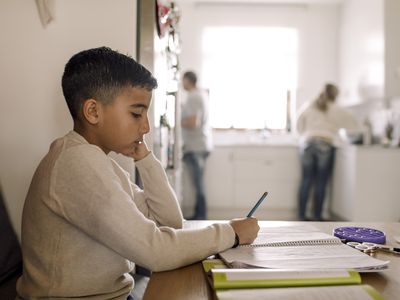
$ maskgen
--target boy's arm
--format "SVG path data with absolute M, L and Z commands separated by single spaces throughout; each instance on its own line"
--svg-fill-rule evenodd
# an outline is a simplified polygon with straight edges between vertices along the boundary
M 150 218 L 160 225 L 172 227 L 178 229 L 182 228 L 183 219 L 181 210 L 175 194 L 168 181 L 165 171 L 159 162 L 152 153 L 151 153 L 141 160 L 134 162 L 139 171 L 144 187 L 144 191 L 140 189 L 135 185 L 132 185 L 134 193 L 134 200 L 140 211 L 146 216 Z
M 73 226 L 85 233 L 91 238 L 111 249 L 123 257 L 154 271 L 161 271 L 177 268 L 201 260 L 208 256 L 224 250 L 234 245 L 235 235 L 232 226 L 228 224 L 215 224 L 203 229 L 189 230 L 181 230 L 163 226 L 159 227 L 140 212 L 128 193 L 123 190 L 120 180 L 114 172 L 112 164 L 98 148 L 86 148 L 79 152 L 79 147 L 73 147 L 65 152 L 58 161 L 51 178 L 51 198 L 43 200 L 50 210 L 66 220 Z

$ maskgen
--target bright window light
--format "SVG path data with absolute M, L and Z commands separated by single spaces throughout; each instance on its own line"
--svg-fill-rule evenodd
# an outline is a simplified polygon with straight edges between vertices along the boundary
M 286 127 L 287 107 L 287 97 L 288 91 L 293 91 L 297 88 L 298 42 L 298 35 L 297 30 L 291 28 L 271 27 L 206 27 L 203 32 L 202 39 L 202 50 L 203 54 L 202 77 L 203 85 L 210 90 L 210 121 L 213 128 L 240 128 L 257 129 L 266 127 L 270 129 L 282 129 Z

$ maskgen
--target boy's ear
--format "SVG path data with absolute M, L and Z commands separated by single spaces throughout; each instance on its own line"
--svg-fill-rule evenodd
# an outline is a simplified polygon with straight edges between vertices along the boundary
M 97 124 L 99 121 L 99 117 L 100 103 L 93 99 L 88 99 L 83 103 L 82 112 L 84 119 L 86 119 L 86 121 L 93 125 Z

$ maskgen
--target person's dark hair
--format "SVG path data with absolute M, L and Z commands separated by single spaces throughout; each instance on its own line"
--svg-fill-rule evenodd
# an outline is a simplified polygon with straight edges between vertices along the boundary
M 130 57 L 106 47 L 100 47 L 87 50 L 75 54 L 66 64 L 62 78 L 62 89 L 70 112 L 74 120 L 78 119 L 83 102 L 88 99 L 93 99 L 107 104 L 111 103 L 127 86 L 144 88 L 150 91 L 157 88 L 157 81 L 147 69 Z
M 194 85 L 192 86 L 196 86 L 197 82 L 197 77 L 196 73 L 195 73 L 192 71 L 188 71 L 184 73 L 183 78 L 188 80 L 189 81 Z
M 315 101 L 315 106 L 320 110 L 325 112 L 328 108 L 328 103 L 330 102 L 334 102 L 339 92 L 338 88 L 334 84 L 328 83 L 327 83 L 324 88 L 324 89 Z

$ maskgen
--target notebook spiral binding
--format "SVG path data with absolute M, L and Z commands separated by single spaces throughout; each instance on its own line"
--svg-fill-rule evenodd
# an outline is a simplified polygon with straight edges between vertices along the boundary
M 260 244 L 241 245 L 238 247 L 253 247 L 251 248 L 258 247 L 282 247 L 299 246 L 303 246 L 324 245 L 330 245 L 341 244 L 341 240 L 334 238 L 330 239 L 310 240 L 283 242 L 268 243 Z

